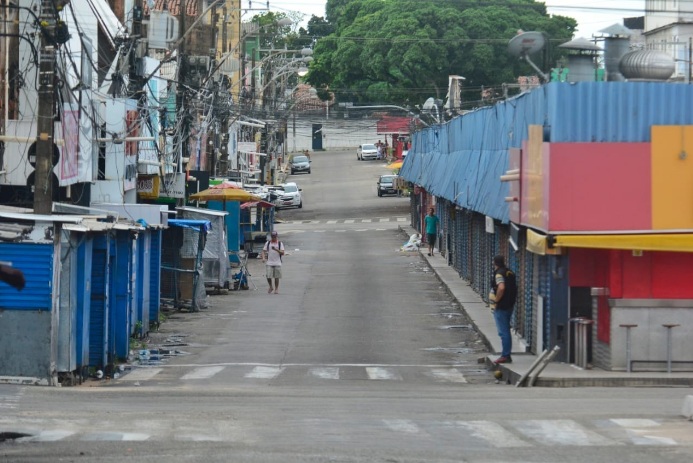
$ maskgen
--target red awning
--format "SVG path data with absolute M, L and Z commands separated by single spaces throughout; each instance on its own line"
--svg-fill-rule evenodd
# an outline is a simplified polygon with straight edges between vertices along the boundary
M 400 117 L 384 116 L 383 118 L 377 121 L 377 134 L 393 134 L 404 135 L 409 133 L 410 129 L 410 125 L 414 119 L 407 117 Z
M 249 208 L 251 207 L 258 206 L 258 205 L 263 208 L 270 208 L 275 207 L 275 205 L 269 202 L 265 201 L 255 201 L 253 202 L 246 202 L 241 204 L 240 208 L 243 209 Z

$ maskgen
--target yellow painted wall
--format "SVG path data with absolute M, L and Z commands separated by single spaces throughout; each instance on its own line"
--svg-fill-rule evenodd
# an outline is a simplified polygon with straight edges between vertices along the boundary
M 524 166 L 526 183 L 526 193 L 528 209 L 527 214 L 528 224 L 539 229 L 546 229 L 547 223 L 546 224 L 547 212 L 545 207 L 544 194 L 544 163 L 543 140 L 543 127 L 539 125 L 531 125 L 528 129 L 528 161 L 526 166 Z
M 652 150 L 651 158 L 652 192 L 652 222 L 654 230 L 665 230 L 678 229 L 693 230 L 693 126 L 653 126 L 651 130 Z

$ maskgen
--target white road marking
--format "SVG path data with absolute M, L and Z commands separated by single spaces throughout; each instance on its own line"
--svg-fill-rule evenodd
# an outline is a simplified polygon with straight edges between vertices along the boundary
M 647 428 L 660 426 L 660 423 L 650 419 L 611 419 L 610 421 L 622 427 L 627 428 Z
M 661 427 L 660 423 L 654 420 L 648 419 L 611 419 L 610 421 L 624 428 L 634 445 L 656 445 L 673 446 L 678 444 L 673 438 L 654 435 L 650 435 L 657 432 L 657 428 Z
M 388 218 L 381 218 L 377 220 L 382 223 L 383 222 L 390 222 L 390 219 Z
M 325 223 L 328 224 L 336 224 L 339 222 L 336 220 L 329 220 Z
M 459 383 L 467 383 L 467 381 L 463 374 L 457 369 L 433 369 L 427 374 L 433 377 L 442 381 L 452 382 Z
M 412 434 L 416 434 L 420 433 L 420 429 L 412 420 L 396 419 L 392 420 L 384 419 L 383 421 L 386 426 L 392 430 L 398 432 L 402 432 Z
M 399 222 L 405 222 L 409 220 L 408 218 L 404 217 L 400 217 L 396 218 L 396 221 Z
M 545 445 L 591 446 L 597 446 L 616 445 L 616 443 L 594 432 L 588 430 L 584 428 L 576 422 L 571 420 L 526 420 L 510 422 L 519 432 Z
M 356 221 L 353 219 L 348 219 L 343 221 L 345 222 L 343 223 L 348 224 L 352 224 Z
M 636 445 L 646 445 L 650 446 L 654 445 L 669 446 L 676 446 L 677 442 L 673 439 L 668 437 L 645 435 L 639 436 L 631 436 L 631 441 Z M 639 431 L 635 431 L 636 433 Z
M 16 441 L 21 442 L 52 442 L 61 440 L 75 434 L 75 432 L 66 430 L 45 430 L 47 431 L 42 431 L 36 435 L 19 439 Z
M 333 230 L 337 233 L 343 233 L 347 231 L 348 230 Z
M 373 221 L 370 219 L 362 219 L 362 222 L 365 223 L 370 223 Z
M 138 433 L 123 433 L 122 436 L 122 440 L 125 441 L 143 441 L 148 440 L 150 436 L 146 434 Z
M 220 366 L 214 366 L 212 367 L 205 367 L 197 368 L 181 377 L 182 380 L 201 379 L 205 379 L 210 378 L 218 373 L 226 367 Z
M 138 368 L 121 377 L 121 381 L 143 381 L 148 380 L 152 378 L 162 371 L 162 368 Z
M 520 447 L 528 447 L 532 445 L 522 440 L 504 428 L 498 423 L 487 421 L 457 421 L 451 425 L 462 429 L 473 437 L 482 439 L 495 447 L 505 448 Z
M 271 367 L 257 366 L 249 373 L 245 375 L 246 378 L 267 379 L 272 379 L 277 377 L 285 369 L 282 367 Z
M 377 367 L 366 367 L 366 371 L 370 380 L 402 380 L 401 376 L 395 372 L 392 371 L 385 368 Z
M 133 433 L 111 432 L 102 432 L 100 433 L 91 433 L 81 436 L 80 440 L 85 441 L 143 441 L 149 439 L 149 434 Z
M 308 371 L 311 375 L 322 379 L 326 379 L 339 380 L 339 368 L 333 367 L 325 367 L 323 368 L 312 368 Z

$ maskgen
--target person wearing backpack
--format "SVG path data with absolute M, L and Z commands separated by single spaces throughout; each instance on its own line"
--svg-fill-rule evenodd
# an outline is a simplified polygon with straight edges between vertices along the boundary
M 284 254 L 284 247 L 282 242 L 278 240 L 278 233 L 275 231 L 271 231 L 271 240 L 266 242 L 263 248 L 262 255 L 262 259 L 266 266 L 266 276 L 269 286 L 268 293 L 278 294 L 279 286 L 279 281 L 282 276 L 281 270 L 282 262 L 282 257 Z
M 496 307 L 493 311 L 495 321 L 502 346 L 502 351 L 500 356 L 493 362 L 497 364 L 506 363 L 512 363 L 511 351 L 512 349 L 512 339 L 510 323 L 516 300 L 517 294 L 517 285 L 515 273 L 506 267 L 504 256 L 498 255 L 493 258 L 494 274 L 491 284 L 492 284 L 493 303 Z

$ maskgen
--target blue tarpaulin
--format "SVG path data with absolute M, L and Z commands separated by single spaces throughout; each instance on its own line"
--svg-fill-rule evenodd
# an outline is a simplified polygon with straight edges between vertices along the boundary
M 204 231 L 206 234 L 211 228 L 211 222 L 207 220 L 180 219 L 174 219 L 172 220 L 168 220 L 168 225 L 193 229 L 197 231 Z

